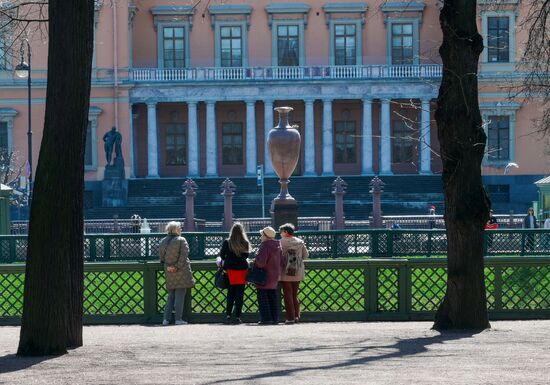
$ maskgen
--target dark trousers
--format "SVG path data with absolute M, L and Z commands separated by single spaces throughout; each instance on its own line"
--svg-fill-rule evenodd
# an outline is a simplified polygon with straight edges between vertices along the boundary
M 286 316 L 286 320 L 294 321 L 300 317 L 300 304 L 298 298 L 298 293 L 300 281 L 292 282 L 281 281 L 281 285 L 283 290 L 285 309 Z
M 277 289 L 259 289 L 258 287 L 257 292 L 261 322 L 272 323 L 277 323 L 279 315 L 278 312 L 277 293 Z
M 229 317 L 231 315 L 233 310 L 233 306 L 235 305 L 235 317 L 241 317 L 245 287 L 244 283 L 239 285 L 229 285 L 228 289 L 227 298 L 227 302 L 226 313 Z

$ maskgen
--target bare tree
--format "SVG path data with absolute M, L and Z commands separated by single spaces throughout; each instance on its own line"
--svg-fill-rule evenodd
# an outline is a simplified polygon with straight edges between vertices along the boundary
M 445 0 L 440 16 L 440 22 L 443 33 L 443 41 L 439 51 L 443 61 L 443 76 L 438 98 L 438 104 L 435 116 L 437 122 L 441 156 L 443 164 L 443 182 L 445 201 L 445 220 L 448 246 L 447 257 L 448 277 L 445 297 L 437 311 L 434 325 L 434 329 L 484 329 L 489 327 L 484 279 L 483 246 L 484 226 L 489 217 L 489 200 L 483 187 L 481 177 L 481 163 L 483 158 L 486 140 L 479 108 L 477 71 L 479 56 L 483 49 L 483 40 L 477 30 L 476 19 L 476 0 Z

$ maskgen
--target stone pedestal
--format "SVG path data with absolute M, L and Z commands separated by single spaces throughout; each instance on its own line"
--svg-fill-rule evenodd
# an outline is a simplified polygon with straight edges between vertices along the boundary
M 128 181 L 125 176 L 124 165 L 122 162 L 117 162 L 115 158 L 115 164 L 106 166 L 104 176 L 102 183 L 102 207 L 119 207 L 127 205 L 128 193 Z
M 276 230 L 282 225 L 286 223 L 292 223 L 296 228 L 298 225 L 298 203 L 293 197 L 282 200 L 276 198 L 272 202 L 270 210 L 272 222 L 272 224 Z
M 6 185 L 0 183 L 0 235 L 7 235 L 11 234 L 10 209 L 10 197 L 13 191 L 13 189 Z

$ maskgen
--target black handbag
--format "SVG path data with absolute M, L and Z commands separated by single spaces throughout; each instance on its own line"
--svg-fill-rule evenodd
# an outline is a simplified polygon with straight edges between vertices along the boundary
M 254 266 L 252 268 L 248 270 L 246 277 L 246 279 L 249 283 L 253 283 L 261 285 L 265 284 L 266 278 L 266 272 L 264 269 Z
M 220 268 L 216 271 L 214 279 L 214 283 L 217 288 L 222 289 L 227 289 L 229 286 L 229 280 L 227 274 L 224 270 Z

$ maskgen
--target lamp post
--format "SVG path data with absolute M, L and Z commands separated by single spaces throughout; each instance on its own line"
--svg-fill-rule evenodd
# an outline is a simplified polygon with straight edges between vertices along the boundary
M 32 169 L 33 165 L 32 160 L 32 135 L 31 102 L 31 47 L 28 39 L 24 39 L 20 49 L 20 63 L 15 68 L 15 73 L 18 78 L 27 78 L 28 100 L 28 129 L 27 134 L 29 173 L 27 185 L 28 201 L 29 207 L 32 197 Z M 27 62 L 24 61 L 24 45 L 26 45 L 27 53 Z

